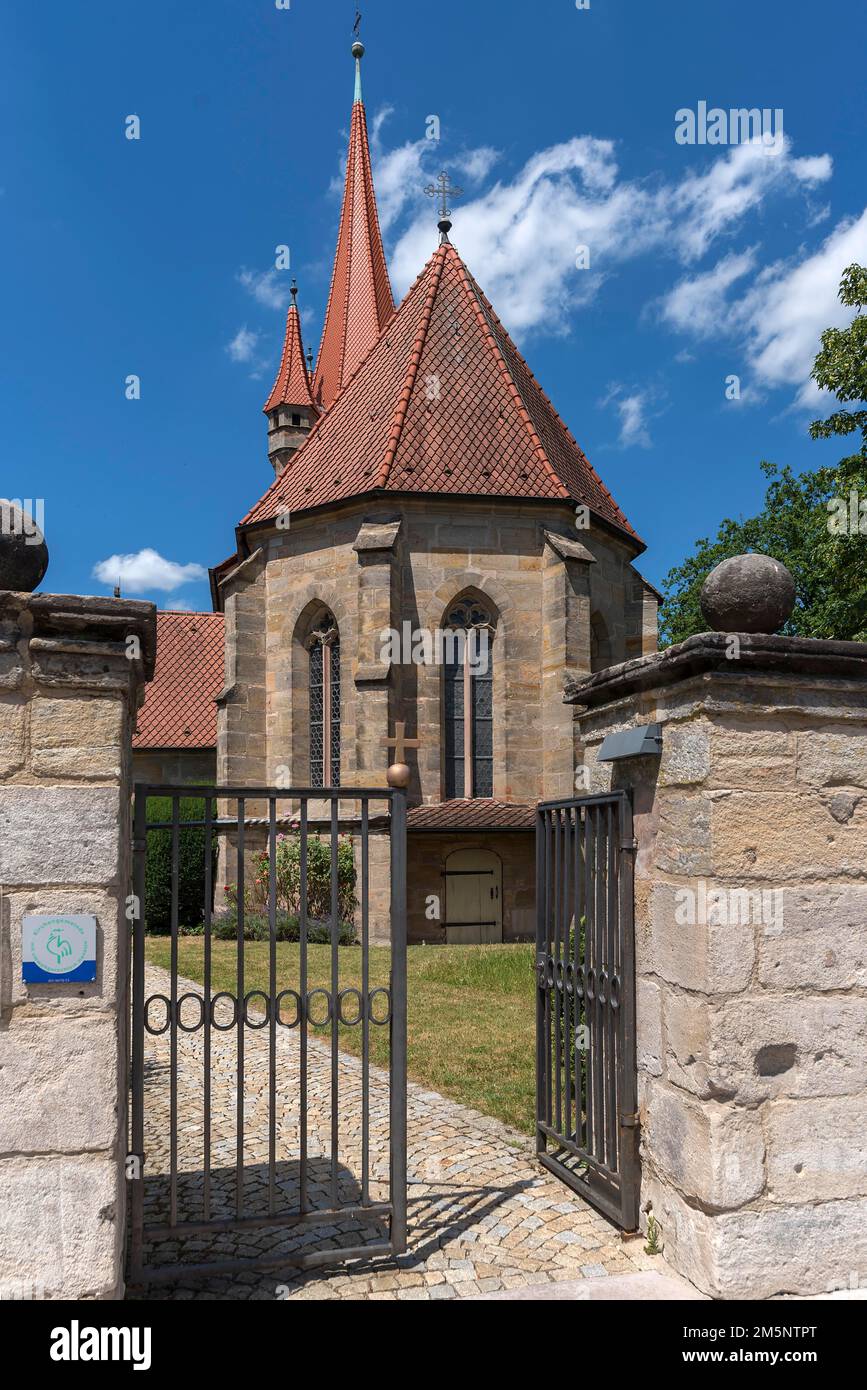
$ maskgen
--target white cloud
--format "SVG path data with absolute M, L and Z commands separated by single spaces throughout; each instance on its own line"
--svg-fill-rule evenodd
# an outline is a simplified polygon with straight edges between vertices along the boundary
M 648 423 L 652 406 L 656 398 L 656 392 L 652 388 L 638 389 L 628 389 L 623 384 L 614 383 L 599 404 L 603 408 L 612 404 L 619 415 L 620 423 L 619 445 L 623 448 L 637 447 L 650 448 L 652 444 Z
M 488 145 L 461 153 L 450 162 L 467 177 L 474 181 L 481 181 L 487 177 L 493 167 L 500 158 L 500 152 Z
M 680 281 L 660 303 L 661 317 L 675 328 L 698 337 L 718 336 L 738 341 L 757 385 L 766 388 L 794 387 L 799 405 L 814 408 L 822 395 L 809 377 L 824 328 L 845 327 L 852 319 L 854 311 L 839 303 L 838 292 L 842 271 L 853 262 L 867 262 L 867 209 L 857 218 L 841 221 L 814 253 L 771 264 L 757 274 L 752 284 L 737 298 L 728 294 L 735 282 L 755 269 L 755 250 L 724 258 L 710 272 Z
M 190 601 L 183 599 L 175 599 L 168 601 L 165 605 L 165 611 L 180 612 L 191 612 L 195 611 L 194 606 Z
M 259 336 L 257 332 L 248 329 L 245 325 L 239 329 L 235 336 L 226 346 L 226 351 L 234 362 L 247 362 L 252 359 Z
M 95 565 L 91 575 L 104 584 L 113 586 L 119 582 L 123 591 L 130 593 L 142 593 L 152 591 L 172 592 L 185 584 L 207 579 L 207 569 L 196 563 L 179 564 L 166 559 L 149 547 L 132 554 L 115 554 Z
M 736 281 L 754 270 L 757 260 L 756 248 L 724 257 L 711 270 L 683 279 L 660 301 L 659 310 L 662 319 L 680 331 L 689 331 L 699 336 L 708 335 L 727 321 L 728 316 L 727 293 Z
M 760 145 L 733 146 L 698 172 L 690 167 L 679 181 L 650 186 L 646 180 L 621 181 L 612 141 L 578 136 L 535 154 L 510 182 L 500 181 L 481 197 L 461 203 L 454 237 L 471 269 L 475 267 L 506 325 L 517 335 L 542 328 L 549 332 L 566 332 L 574 309 L 594 297 L 610 271 L 624 261 L 652 251 L 688 264 L 705 254 L 715 241 L 734 232 L 746 216 L 772 193 L 808 192 L 830 176 L 831 162 L 827 156 L 794 160 L 787 140 L 771 155 Z M 435 235 L 429 210 L 419 211 L 397 241 L 391 260 L 394 280 L 402 293 L 411 284 L 435 247 Z M 590 268 L 576 268 L 576 248 L 589 247 Z M 420 159 L 423 141 L 395 153 L 395 172 L 410 147 Z
M 262 272 L 253 271 L 242 267 L 236 278 L 258 303 L 272 309 L 288 309 L 290 294 L 290 282 L 285 271 L 279 271 L 274 267 Z

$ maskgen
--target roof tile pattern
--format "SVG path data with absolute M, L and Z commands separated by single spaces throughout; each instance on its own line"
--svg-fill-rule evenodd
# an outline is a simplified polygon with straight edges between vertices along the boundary
M 411 809 L 407 816 L 407 827 L 409 831 L 462 830 L 467 829 L 534 830 L 536 821 L 536 803 L 514 803 L 491 799 L 479 798 L 475 799 L 458 799 Z
M 157 613 L 157 653 L 154 679 L 146 686 L 145 701 L 140 713 L 132 747 L 140 749 L 171 748 L 208 748 L 216 745 L 217 719 L 215 698 L 224 686 L 224 619 L 221 613 L 188 613 L 167 611 Z
M 303 510 L 377 490 L 576 501 L 636 540 L 636 534 L 567 429 L 454 248 L 448 242 L 438 248 L 388 326 L 329 411 L 321 417 L 298 453 L 241 524 L 267 522 L 279 512 Z
M 322 340 L 314 380 L 314 399 L 319 406 L 328 409 L 394 314 L 394 303 L 383 247 L 374 192 L 365 109 L 362 101 L 356 101 L 353 107 L 344 196 L 336 254 Z
M 263 409 L 266 414 L 280 405 L 300 406 L 315 411 L 311 387 L 304 355 L 300 317 L 294 298 L 288 311 L 285 341 L 279 371 L 269 398 Z

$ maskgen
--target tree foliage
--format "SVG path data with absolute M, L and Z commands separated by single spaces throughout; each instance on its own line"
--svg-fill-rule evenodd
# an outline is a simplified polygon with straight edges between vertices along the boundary
M 814 440 L 861 433 L 861 449 L 833 466 L 798 474 L 765 461 L 760 465 L 769 482 L 762 511 L 755 517 L 723 520 L 715 537 L 697 540 L 694 554 L 669 572 L 664 584 L 665 600 L 660 613 L 660 643 L 663 647 L 706 629 L 699 602 L 700 589 L 708 573 L 724 559 L 745 552 L 765 553 L 779 560 L 791 571 L 796 587 L 796 607 L 785 631 L 793 635 L 867 641 L 867 409 L 840 409 L 809 427 Z M 867 316 L 861 312 L 867 305 L 867 269 L 856 264 L 843 271 L 839 294 L 842 303 L 859 310 L 847 329 L 830 328 L 823 333 L 812 376 L 819 387 L 835 395 L 842 406 L 867 403 Z

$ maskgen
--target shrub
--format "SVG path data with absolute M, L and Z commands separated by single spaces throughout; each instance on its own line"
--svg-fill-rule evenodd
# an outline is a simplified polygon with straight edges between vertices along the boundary
M 317 834 L 307 837 L 307 910 L 310 920 L 331 920 L 331 843 Z M 301 854 L 300 833 L 278 835 L 276 847 L 276 900 L 278 911 L 297 918 L 301 908 Z M 338 917 L 343 922 L 351 921 L 357 902 L 355 893 L 356 873 L 351 836 L 339 836 L 337 856 L 337 879 Z M 269 891 L 269 854 L 265 849 L 254 858 L 252 881 L 245 889 L 245 909 L 254 913 L 267 910 Z M 230 904 L 235 908 L 237 900 L 237 886 L 227 884 L 226 891 Z
M 204 909 L 205 877 L 205 833 L 203 828 L 187 826 L 184 822 L 204 820 L 204 801 L 198 798 L 181 798 L 179 802 L 178 871 L 178 924 L 185 927 L 201 923 Z M 172 831 L 168 829 L 148 831 L 148 847 L 146 861 L 144 917 L 147 932 L 166 935 L 171 929 L 171 861 Z M 172 818 L 172 799 L 168 797 L 152 797 L 147 801 L 147 817 L 149 822 L 169 822 Z M 212 885 L 217 861 L 217 837 L 215 832 L 212 839 Z
M 266 941 L 270 939 L 267 913 L 245 911 L 244 922 L 244 941 Z M 300 942 L 300 920 L 297 916 L 278 911 L 275 918 L 276 940 L 282 942 Z M 233 909 L 216 915 L 212 919 L 213 938 L 219 940 L 237 940 L 237 911 Z M 310 944 L 328 944 L 331 940 L 331 926 L 329 921 L 308 920 L 307 937 Z M 340 945 L 353 945 L 358 938 L 352 921 L 340 921 L 338 927 L 338 941 Z M 181 934 L 185 936 L 204 936 L 204 926 L 201 922 L 196 925 L 183 927 Z

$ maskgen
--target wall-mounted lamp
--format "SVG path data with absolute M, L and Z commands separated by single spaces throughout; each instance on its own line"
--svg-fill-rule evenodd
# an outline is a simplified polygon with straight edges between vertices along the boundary
M 603 741 L 598 756 L 598 761 L 612 761 L 642 756 L 660 756 L 662 747 L 662 732 L 660 723 L 654 723 L 607 735 Z

